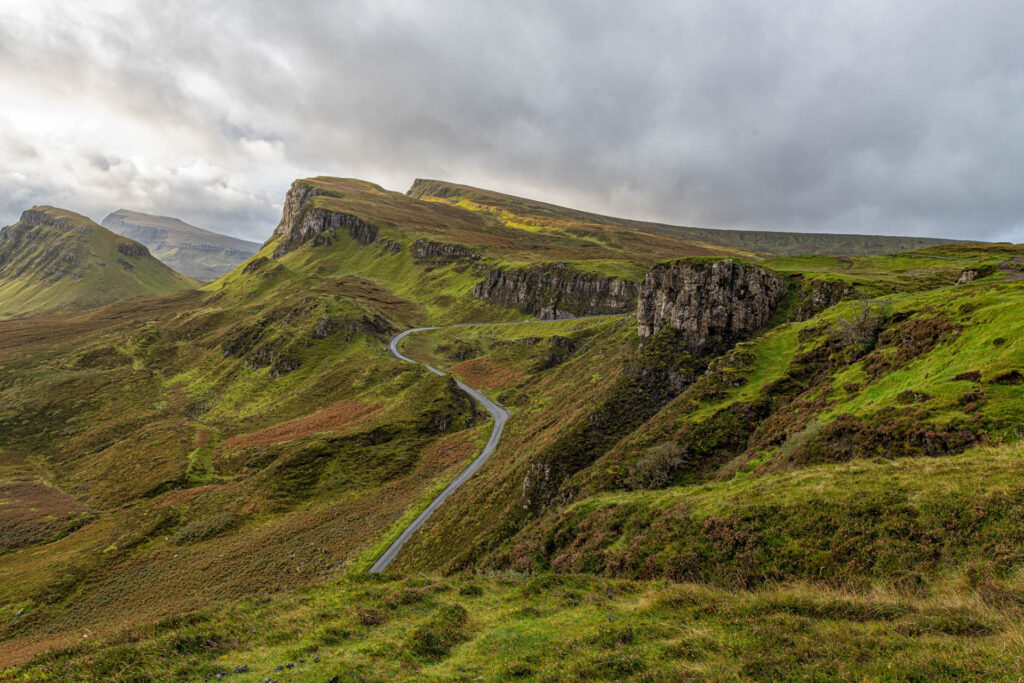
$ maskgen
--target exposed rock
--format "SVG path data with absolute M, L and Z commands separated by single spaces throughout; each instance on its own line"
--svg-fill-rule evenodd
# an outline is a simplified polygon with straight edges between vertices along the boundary
M 136 242 L 123 242 L 117 245 L 118 252 L 129 257 L 141 257 L 150 255 L 149 250 L 143 245 Z
M 339 229 L 346 229 L 351 237 L 362 246 L 367 246 L 377 240 L 378 228 L 351 214 L 315 208 L 313 198 L 327 193 L 303 181 L 295 181 L 287 194 L 282 218 L 270 239 L 281 238 L 274 251 L 274 257 L 278 258 L 309 242 L 314 246 L 324 246 L 332 244 Z
M 261 268 L 270 261 L 268 257 L 260 256 L 247 263 L 243 268 L 242 272 L 245 274 L 250 274 Z
M 74 221 L 69 218 L 51 215 L 45 211 L 34 208 L 23 211 L 19 222 L 23 225 L 42 226 L 48 226 L 64 232 L 76 230 L 87 233 L 91 230 L 90 226 L 84 225 L 76 225 Z
M 474 287 L 473 296 L 502 306 L 514 308 L 543 320 L 568 319 L 583 315 L 596 315 L 628 312 L 635 304 L 640 288 L 640 283 L 581 272 L 566 263 L 538 264 L 524 269 L 496 269 L 488 271 L 485 280 Z
M 317 320 L 312 335 L 313 339 L 322 339 L 327 337 L 336 332 L 340 327 L 340 321 L 336 316 L 328 315 Z
M 953 379 L 953 381 L 964 381 L 977 382 L 981 381 L 982 376 L 980 371 L 975 370 L 957 374 Z
M 649 272 L 641 289 L 637 305 L 638 333 L 643 340 L 652 337 L 664 323 L 677 331 L 684 346 L 694 354 L 703 354 L 723 349 L 764 325 L 768 322 L 786 291 L 786 284 L 780 276 L 763 269 L 726 259 L 712 263 L 680 261 L 657 265 Z
M 798 301 L 789 317 L 789 321 L 796 322 L 808 320 L 824 310 L 839 303 L 855 294 L 854 287 L 845 282 L 816 279 L 803 281 Z
M 958 285 L 962 285 L 973 281 L 977 279 L 991 275 L 993 271 L 992 267 L 984 266 L 986 267 L 968 268 L 963 269 L 958 278 L 955 284 Z
M 402 245 L 399 243 L 390 239 L 385 239 L 380 241 L 382 248 L 382 252 L 389 253 L 392 255 L 398 254 L 402 250 Z
M 419 239 L 411 246 L 411 252 L 414 258 L 439 263 L 452 263 L 462 261 L 480 260 L 482 255 L 460 245 L 429 241 L 424 239 Z

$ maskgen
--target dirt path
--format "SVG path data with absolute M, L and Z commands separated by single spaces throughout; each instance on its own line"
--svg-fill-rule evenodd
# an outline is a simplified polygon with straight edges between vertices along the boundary
M 1024 264 L 1024 256 L 1018 256 L 999 263 L 997 267 L 1000 271 L 1006 274 L 1002 281 L 1015 281 L 1024 279 L 1024 272 L 1010 264 Z

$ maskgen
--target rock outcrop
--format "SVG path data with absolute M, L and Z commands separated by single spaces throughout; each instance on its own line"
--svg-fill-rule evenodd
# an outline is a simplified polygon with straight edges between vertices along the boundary
M 328 193 L 302 180 L 295 182 L 287 193 L 282 218 L 270 239 L 281 238 L 274 251 L 276 259 L 308 243 L 318 247 L 332 244 L 337 235 L 338 230 L 347 230 L 350 236 L 362 246 L 370 245 L 377 239 L 378 228 L 351 214 L 317 208 L 313 202 L 314 198 Z
M 46 226 L 62 232 L 77 230 L 83 233 L 91 232 L 91 226 L 77 222 L 74 218 L 82 218 L 74 214 L 70 216 L 55 215 L 44 208 L 34 208 L 23 211 L 18 225 L 26 227 L 35 226 Z
M 475 252 L 461 245 L 429 241 L 425 239 L 418 239 L 411 246 L 411 253 L 415 259 L 440 264 L 456 263 L 462 261 L 474 261 L 482 258 L 481 254 Z
M 538 264 L 520 269 L 496 269 L 488 271 L 485 279 L 474 288 L 473 297 L 518 310 L 543 320 L 566 319 L 586 315 L 596 315 L 628 312 L 634 307 L 640 288 L 640 283 L 601 276 L 576 270 L 570 263 Z
M 146 246 L 135 242 L 126 242 L 118 244 L 117 248 L 118 252 L 126 256 L 133 257 L 137 257 L 150 256 L 150 253 Z
M 678 261 L 657 265 L 648 274 L 641 288 L 637 304 L 638 334 L 644 339 L 652 337 L 665 323 L 677 332 L 684 346 L 694 354 L 706 354 L 722 350 L 766 324 L 786 292 L 786 284 L 781 277 L 764 269 L 726 259 L 718 262 Z
M 983 266 L 981 267 L 964 269 L 960 274 L 955 284 L 958 285 L 962 285 L 992 274 L 995 270 L 990 266 Z
M 855 292 L 854 287 L 845 282 L 816 279 L 803 280 L 799 294 L 799 298 L 788 319 L 792 322 L 798 322 L 806 320 L 852 296 Z

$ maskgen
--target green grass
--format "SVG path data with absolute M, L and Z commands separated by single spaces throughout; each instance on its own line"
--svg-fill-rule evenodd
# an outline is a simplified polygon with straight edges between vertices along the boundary
M 83 216 L 51 207 L 36 207 L 26 214 L 30 217 L 3 230 L 11 239 L 4 240 L 0 254 L 0 319 L 57 311 L 83 310 L 134 297 L 156 296 L 198 287 L 196 280 L 175 272 L 150 255 L 126 255 L 117 249 L 139 245 L 99 226 Z M 43 224 L 43 220 L 54 221 L 56 225 Z
M 241 601 L 231 606 L 178 616 L 106 638 L 88 639 L 2 675 L 5 680 L 61 678 L 65 680 L 194 679 L 225 671 L 233 681 L 259 681 L 266 677 L 293 680 L 391 680 L 413 676 L 425 680 L 785 680 L 946 680 L 1014 678 L 1021 676 L 1020 607 L 1005 607 L 1020 588 L 999 584 L 976 593 L 946 589 L 927 596 L 887 588 L 863 594 L 807 584 L 732 592 L 700 585 L 621 581 L 582 576 L 493 574 L 476 576 L 354 578 L 298 592 Z M 246 673 L 230 673 L 244 665 Z

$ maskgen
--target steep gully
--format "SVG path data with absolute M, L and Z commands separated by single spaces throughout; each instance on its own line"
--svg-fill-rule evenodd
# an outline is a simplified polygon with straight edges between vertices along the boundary
M 447 498 L 478 471 L 493 453 L 497 446 L 510 413 L 489 398 L 482 392 L 456 380 L 457 386 L 485 408 L 492 417 L 494 422 L 489 439 L 480 454 L 451 481 L 408 526 L 374 563 L 369 569 L 369 573 L 380 573 L 386 569 L 409 540 L 444 502 Z M 393 357 L 406 362 L 415 363 L 419 362 L 403 354 L 398 348 L 399 344 L 406 336 L 418 332 L 443 328 L 437 327 L 421 327 L 407 330 L 393 337 L 389 343 L 389 349 Z M 542 322 L 537 320 L 527 320 L 511 322 L 489 323 L 464 323 L 444 327 L 463 327 L 507 325 Z M 445 373 L 425 363 L 420 363 L 430 371 L 444 377 Z M 616 316 L 588 316 L 585 318 L 615 317 Z

